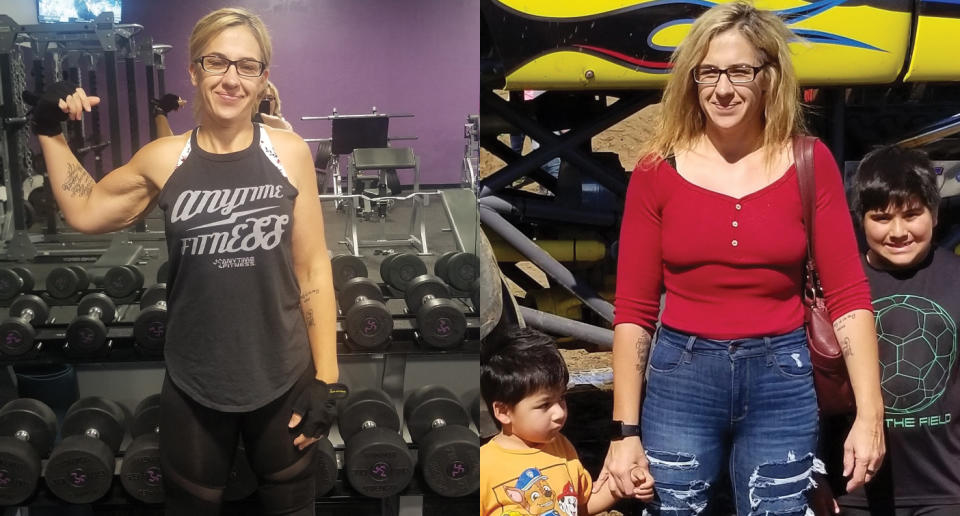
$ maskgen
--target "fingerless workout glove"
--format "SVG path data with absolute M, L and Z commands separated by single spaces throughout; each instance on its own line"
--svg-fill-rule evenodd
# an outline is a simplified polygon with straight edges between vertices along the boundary
M 62 132 L 61 123 L 67 120 L 69 115 L 59 107 L 59 101 L 74 93 L 78 87 L 75 83 L 68 81 L 61 81 L 50 86 L 40 95 L 24 91 L 22 97 L 27 104 L 33 105 L 31 126 L 34 133 L 38 135 L 55 136 Z
M 341 384 L 327 384 L 323 381 L 314 379 L 299 395 L 293 406 L 293 412 L 301 415 L 302 419 L 298 427 L 301 433 L 308 437 L 320 437 L 327 434 L 336 416 L 336 400 L 347 396 L 347 387 Z
M 179 102 L 180 98 L 177 94 L 168 93 L 159 98 L 152 101 L 154 108 L 154 116 L 163 115 L 167 115 L 169 112 L 178 110 L 180 106 Z

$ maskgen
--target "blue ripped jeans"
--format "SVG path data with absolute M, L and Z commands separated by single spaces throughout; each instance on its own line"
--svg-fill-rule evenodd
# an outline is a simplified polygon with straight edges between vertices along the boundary
M 779 336 L 730 340 L 711 340 L 689 335 L 664 327 L 659 331 L 657 343 L 652 352 L 642 415 L 642 438 L 655 482 L 656 496 L 647 508 L 651 515 L 704 515 L 714 486 L 723 473 L 723 468 L 728 468 L 738 515 L 804 515 L 807 507 L 806 491 L 812 486 L 811 473 L 823 467 L 814 456 L 818 434 L 818 415 L 809 354 L 803 328 Z

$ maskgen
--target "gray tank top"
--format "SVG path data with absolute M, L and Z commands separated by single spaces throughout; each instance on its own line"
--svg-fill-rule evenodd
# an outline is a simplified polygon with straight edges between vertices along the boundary
M 294 272 L 291 247 L 292 211 L 298 191 L 291 185 L 265 130 L 255 123 L 253 140 L 249 148 L 233 153 L 213 154 L 198 148 L 196 128 L 181 154 L 176 167 L 157 199 L 165 215 L 167 244 L 169 253 L 168 314 L 164 355 L 169 376 L 178 387 L 203 406 L 226 412 L 245 412 L 260 408 L 280 396 L 295 383 L 312 359 L 299 301 L 300 290 Z

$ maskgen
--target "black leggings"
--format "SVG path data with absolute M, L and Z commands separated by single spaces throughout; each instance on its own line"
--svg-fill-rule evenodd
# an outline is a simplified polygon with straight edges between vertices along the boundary
M 315 494 L 313 445 L 301 452 L 292 442 L 298 433 L 288 428 L 294 400 L 313 376 L 313 367 L 308 367 L 306 373 L 291 389 L 269 404 L 252 412 L 238 413 L 221 412 L 200 405 L 176 387 L 167 374 L 164 380 L 161 397 L 160 453 L 165 482 L 166 515 L 203 514 L 211 516 L 219 514 L 223 493 L 238 443 L 241 436 L 249 462 L 259 481 L 258 493 L 264 514 L 313 515 Z

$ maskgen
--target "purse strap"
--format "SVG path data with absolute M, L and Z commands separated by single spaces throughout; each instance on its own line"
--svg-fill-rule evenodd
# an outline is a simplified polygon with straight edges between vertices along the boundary
M 797 134 L 793 139 L 793 149 L 802 206 L 802 217 L 805 228 L 807 246 L 805 292 L 813 301 L 818 297 L 819 289 L 819 280 L 814 255 L 814 238 L 815 206 L 816 202 L 815 195 L 814 149 L 816 138 L 811 136 Z

